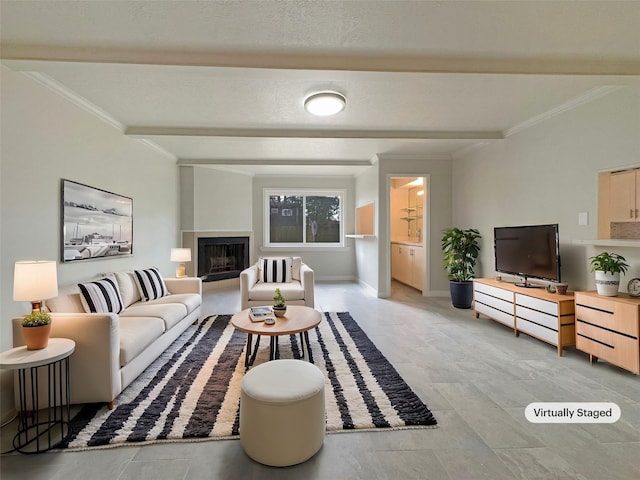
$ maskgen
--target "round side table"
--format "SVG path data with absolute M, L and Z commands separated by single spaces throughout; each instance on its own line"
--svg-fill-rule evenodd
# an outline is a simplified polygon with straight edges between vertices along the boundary
M 40 453 L 51 449 L 60 444 L 69 432 L 70 407 L 69 358 L 75 349 L 75 341 L 64 338 L 50 338 L 47 348 L 36 350 L 27 350 L 25 345 L 0 353 L 0 370 L 17 370 L 19 394 L 19 420 L 18 431 L 13 440 L 13 448 L 20 453 Z M 41 389 L 48 400 L 47 409 L 39 410 L 39 401 Z M 40 377 L 46 381 L 46 391 L 40 384 Z

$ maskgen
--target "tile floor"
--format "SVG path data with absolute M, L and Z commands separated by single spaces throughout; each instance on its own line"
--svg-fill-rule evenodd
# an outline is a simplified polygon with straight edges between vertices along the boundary
M 314 458 L 301 465 L 284 468 L 265 467 L 246 458 L 238 441 L 215 441 L 118 448 L 78 453 L 47 453 L 35 456 L 2 455 L 0 466 L 1 479 L 59 480 L 266 479 L 491 479 L 555 479 L 630 480 L 640 478 L 640 377 L 605 363 L 590 365 L 586 355 L 570 347 L 560 359 L 555 348 L 522 334 L 518 339 L 506 327 L 485 318 L 475 319 L 473 311 L 453 309 L 448 298 L 422 298 L 415 290 L 395 284 L 391 299 L 377 299 L 355 283 L 318 283 L 316 289 L 317 308 L 327 311 L 349 311 L 440 421 L 437 429 L 334 434 L 327 435 L 323 448 Z M 524 418 L 525 405 L 535 401 L 575 401 L 616 402 L 622 409 L 622 418 L 616 424 L 531 424 Z M 235 289 L 223 288 L 205 294 L 205 314 L 231 313 L 239 309 L 239 295 Z M 2 432 L 2 451 L 9 449 L 12 424 Z

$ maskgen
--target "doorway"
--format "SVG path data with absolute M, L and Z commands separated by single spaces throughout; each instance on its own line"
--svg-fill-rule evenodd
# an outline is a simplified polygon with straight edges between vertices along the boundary
M 428 203 L 427 177 L 413 175 L 402 176 L 398 175 L 390 177 L 389 207 L 390 215 L 389 221 L 390 231 L 390 266 L 391 284 L 398 282 L 404 287 L 410 287 L 424 296 L 428 290 L 427 243 L 428 218 L 427 217 Z

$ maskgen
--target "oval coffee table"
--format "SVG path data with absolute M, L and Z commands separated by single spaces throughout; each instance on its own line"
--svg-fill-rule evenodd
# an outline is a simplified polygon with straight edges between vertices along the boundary
M 322 318 L 321 313 L 311 307 L 291 305 L 287 307 L 285 317 L 275 317 L 275 324 L 268 325 L 261 321 L 257 322 L 251 321 L 248 308 L 234 315 L 231 319 L 232 325 L 239 330 L 247 333 L 247 346 L 245 362 L 245 368 L 252 366 L 256 356 L 261 336 L 270 336 L 270 361 L 279 357 L 278 336 L 295 334 L 300 333 L 302 353 L 302 359 L 305 355 L 304 350 L 306 344 L 308 361 L 312 362 L 308 331 L 320 324 Z M 253 334 L 258 336 L 252 351 Z

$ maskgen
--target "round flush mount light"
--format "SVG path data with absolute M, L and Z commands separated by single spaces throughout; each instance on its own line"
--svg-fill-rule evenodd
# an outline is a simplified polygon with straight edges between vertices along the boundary
M 346 98 L 340 93 L 333 91 L 324 91 L 312 94 L 305 99 L 304 104 L 306 110 L 313 115 L 322 116 L 328 116 L 336 114 L 344 110 L 346 103 Z

